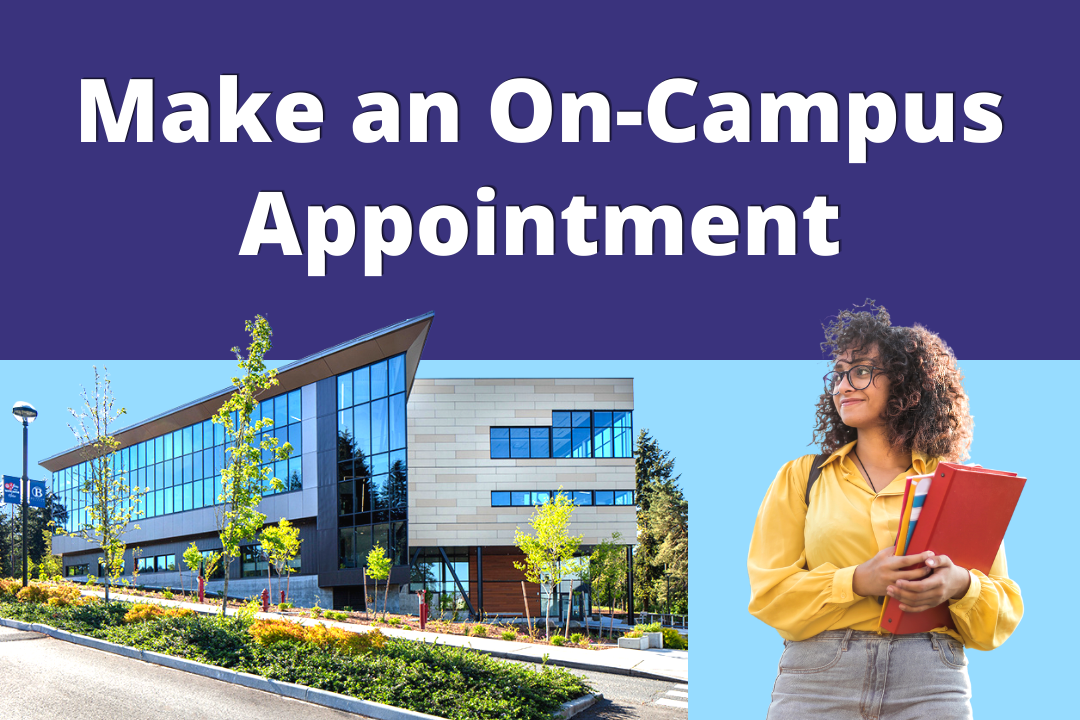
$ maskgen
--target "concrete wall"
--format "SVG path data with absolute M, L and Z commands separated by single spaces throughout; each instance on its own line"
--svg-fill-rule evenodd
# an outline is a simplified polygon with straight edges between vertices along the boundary
M 633 379 L 416 379 L 408 405 L 409 509 L 409 546 L 512 545 L 516 527 L 526 528 L 533 509 L 528 507 L 490 507 L 491 490 L 576 490 L 635 489 L 634 459 L 490 459 L 490 426 L 551 426 L 551 410 L 633 410 Z M 631 542 L 636 533 L 636 508 L 632 506 L 578 507 L 574 512 L 570 533 L 583 535 L 583 544 L 594 544 L 618 531 Z

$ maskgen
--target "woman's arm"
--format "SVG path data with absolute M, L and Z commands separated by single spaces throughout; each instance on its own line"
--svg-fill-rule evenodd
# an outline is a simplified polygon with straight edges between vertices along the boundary
M 846 610 L 864 598 L 855 594 L 852 588 L 852 576 L 856 567 L 838 568 L 831 564 L 824 564 L 811 570 L 806 569 L 804 530 L 807 507 L 804 498 L 805 486 L 813 456 L 808 456 L 788 463 L 781 468 L 764 499 L 758 513 L 748 555 L 748 570 L 751 587 L 750 613 L 792 639 L 804 639 L 830 628 L 841 619 Z
M 965 645 L 981 650 L 991 650 L 1002 644 L 1013 632 L 1023 616 L 1023 603 L 1018 585 L 1008 577 L 1004 546 L 1002 545 L 987 576 L 977 570 L 970 570 L 970 585 L 964 596 L 957 600 L 950 600 L 950 610 L 958 631 L 965 640 Z

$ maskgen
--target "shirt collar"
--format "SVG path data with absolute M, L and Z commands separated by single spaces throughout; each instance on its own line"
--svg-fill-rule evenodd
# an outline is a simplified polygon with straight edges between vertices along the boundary
M 932 473 L 937 464 L 938 459 L 927 455 L 917 450 L 912 450 L 912 466 L 915 475 L 922 475 Z M 853 441 L 835 450 L 822 464 L 821 467 L 825 467 L 835 460 L 838 460 L 848 455 L 856 445 L 856 441 Z

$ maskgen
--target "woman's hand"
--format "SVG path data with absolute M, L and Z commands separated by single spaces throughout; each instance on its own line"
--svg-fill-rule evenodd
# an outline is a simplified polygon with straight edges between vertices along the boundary
M 934 570 L 927 568 L 920 568 L 906 571 L 902 568 L 921 563 L 934 556 L 932 552 L 926 552 L 916 555 L 895 557 L 895 548 L 891 546 L 883 549 L 874 556 L 857 567 L 853 574 L 852 589 L 855 594 L 862 596 L 884 596 L 890 588 L 897 589 L 897 583 L 919 580 L 927 577 Z
M 953 564 L 950 558 L 944 555 L 935 556 L 929 550 L 925 555 L 930 555 L 925 561 L 932 574 L 921 580 L 898 579 L 887 588 L 888 596 L 900 602 L 900 609 L 906 612 L 921 612 L 941 604 L 950 599 L 961 599 L 967 592 L 970 585 L 970 573 L 965 569 Z

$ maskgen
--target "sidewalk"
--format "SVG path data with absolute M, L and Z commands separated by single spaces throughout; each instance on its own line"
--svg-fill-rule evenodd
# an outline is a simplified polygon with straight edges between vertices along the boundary
M 635 676 L 665 681 L 688 682 L 688 651 L 653 649 L 643 651 L 617 648 L 598 650 L 514 642 L 485 638 L 379 627 L 380 632 L 388 636 L 465 648 L 500 658 L 535 663 L 543 663 L 545 654 L 547 664 L 582 670 Z M 128 595 L 114 590 L 109 593 L 113 599 L 144 603 L 155 603 L 166 606 L 187 608 L 197 612 L 209 614 L 220 613 L 220 605 L 203 604 Z M 256 613 L 258 619 L 284 619 L 308 625 L 322 624 L 354 632 L 367 632 L 371 626 L 271 613 Z M 82 590 L 84 595 L 104 598 L 104 591 Z M 235 610 L 230 608 L 227 613 L 234 614 Z

